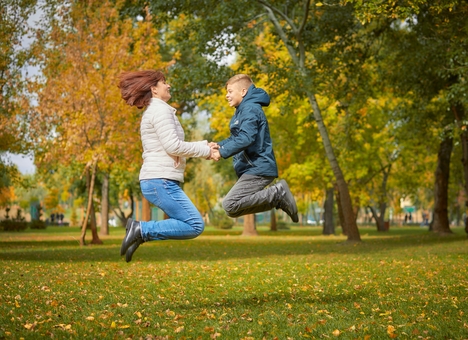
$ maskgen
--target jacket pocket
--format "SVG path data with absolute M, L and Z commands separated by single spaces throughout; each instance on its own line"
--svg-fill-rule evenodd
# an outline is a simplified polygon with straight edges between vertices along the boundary
M 178 156 L 172 156 L 171 154 L 171 158 L 174 160 L 173 164 L 174 168 L 178 168 L 180 164 L 180 157 Z
M 243 153 L 242 152 L 244 159 L 245 157 L 245 161 L 252 167 L 254 167 L 255 166 L 248 156 L 246 152 L 244 150 Z

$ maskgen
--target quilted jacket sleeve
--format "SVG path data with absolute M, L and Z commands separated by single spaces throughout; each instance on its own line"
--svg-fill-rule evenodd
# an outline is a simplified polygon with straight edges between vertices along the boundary
M 159 138 L 163 148 L 169 155 L 183 157 L 202 157 L 207 158 L 210 154 L 210 148 L 207 141 L 189 142 L 184 141 L 184 134 L 183 129 L 175 114 L 175 110 L 170 108 L 161 110 L 156 114 L 151 117 L 156 134 Z

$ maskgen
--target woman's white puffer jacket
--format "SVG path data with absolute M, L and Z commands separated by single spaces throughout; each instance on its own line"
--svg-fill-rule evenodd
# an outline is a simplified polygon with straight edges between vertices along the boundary
M 184 142 L 184 131 L 176 115 L 176 109 L 169 105 L 164 101 L 157 98 L 152 98 L 142 117 L 140 130 L 143 149 L 143 164 L 141 169 L 139 178 L 140 180 L 147 179 L 164 178 L 183 182 L 186 163 L 186 157 L 200 157 L 207 158 L 210 154 L 210 148 L 207 141 L 189 142 Z

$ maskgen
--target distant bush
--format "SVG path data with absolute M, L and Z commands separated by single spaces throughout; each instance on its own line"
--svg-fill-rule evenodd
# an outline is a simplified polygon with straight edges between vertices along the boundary
M 223 212 L 215 211 L 212 216 L 211 218 L 211 222 L 210 224 L 214 227 L 220 229 L 231 229 L 234 225 L 234 220 L 227 216 L 223 210 Z
M 45 222 L 41 220 L 33 220 L 29 223 L 30 229 L 46 229 L 47 226 Z
M 28 228 L 28 223 L 24 221 L 18 221 L 7 219 L 5 220 L 0 221 L 0 230 L 5 231 L 22 231 Z
M 280 230 L 290 230 L 290 228 L 287 224 L 286 222 L 282 221 L 278 221 L 277 224 L 277 229 Z

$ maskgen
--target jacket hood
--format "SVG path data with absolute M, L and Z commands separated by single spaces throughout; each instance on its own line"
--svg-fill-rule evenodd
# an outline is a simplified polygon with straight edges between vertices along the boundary
M 255 85 L 251 85 L 249 88 L 247 93 L 240 104 L 238 108 L 240 108 L 245 105 L 250 104 L 258 104 L 262 106 L 268 106 L 270 103 L 270 98 L 266 91 L 260 88 L 255 87 Z

